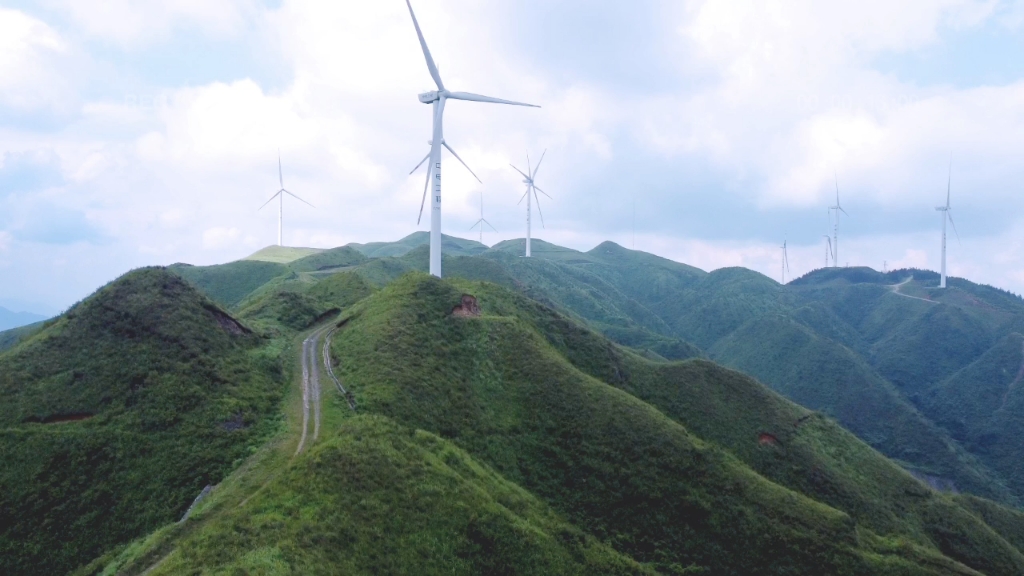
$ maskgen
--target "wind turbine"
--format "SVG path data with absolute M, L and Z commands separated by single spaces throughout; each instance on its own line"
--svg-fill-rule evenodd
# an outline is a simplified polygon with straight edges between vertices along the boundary
M 830 255 L 834 258 L 834 254 L 832 252 L 832 241 L 830 236 L 826 234 L 822 236 L 826 239 L 825 265 L 826 269 L 828 266 Z
M 283 181 L 283 173 L 281 163 L 281 158 L 279 152 L 279 178 L 280 188 L 265 204 L 260 207 L 260 210 L 276 198 L 279 199 L 279 216 L 278 239 L 278 246 L 283 246 L 283 200 L 285 193 L 315 208 L 316 207 L 294 194 L 284 188 Z
M 781 247 L 782 251 L 782 284 L 785 284 L 786 273 L 789 269 L 788 256 L 788 252 L 787 247 L 788 241 L 787 239 Z
M 829 207 L 829 211 L 835 210 L 834 235 L 834 239 L 832 243 L 833 261 L 833 267 L 838 267 L 838 234 L 839 212 L 841 212 L 849 216 L 841 206 L 839 199 L 839 194 L 837 174 L 835 175 L 836 193 L 836 205 Z
M 438 90 L 423 93 L 418 96 L 421 103 L 433 105 L 433 135 L 430 141 L 431 150 L 423 162 L 429 160 L 423 198 L 420 214 L 421 219 L 427 191 L 433 174 L 433 181 L 430 243 L 430 259 L 429 270 L 432 275 L 441 277 L 441 161 L 441 147 L 443 146 L 462 162 L 452 148 L 445 143 L 443 135 L 443 117 L 446 101 L 450 99 L 534 107 L 538 106 L 464 92 L 452 92 L 446 89 L 428 47 L 411 5 L 410 0 L 406 0 L 425 60 L 430 74 Z
M 484 224 L 485 224 L 497 233 L 497 230 L 484 218 L 483 213 L 483 195 L 481 190 L 480 195 L 480 219 L 469 229 L 471 230 L 479 225 L 480 231 L 480 242 L 482 245 L 482 235 L 484 228 Z
M 946 245 L 947 236 L 946 225 L 947 219 L 952 226 L 959 244 L 960 240 L 951 216 L 950 194 L 951 192 L 951 158 L 950 160 L 948 181 L 947 184 L 947 201 L 945 206 L 936 207 L 936 210 L 943 213 L 942 243 L 941 252 L 941 275 L 939 288 L 947 288 L 947 283 Z
M 540 207 L 539 198 L 535 192 L 539 192 L 551 199 L 549 195 L 541 189 L 535 185 L 534 179 L 546 154 L 546 149 L 540 159 L 536 168 L 531 168 L 530 164 L 529 155 L 527 155 L 528 161 L 528 171 L 525 173 L 513 165 L 509 165 L 524 177 L 523 183 L 526 184 L 526 192 L 519 202 L 521 204 L 524 198 L 527 202 L 527 231 L 526 240 L 525 257 L 531 257 L 531 209 L 532 200 L 536 200 L 538 209 L 541 219 L 542 227 L 544 227 L 543 215 Z

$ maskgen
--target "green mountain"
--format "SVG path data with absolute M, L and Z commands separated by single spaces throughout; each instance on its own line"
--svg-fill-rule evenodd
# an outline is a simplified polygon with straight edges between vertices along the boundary
M 216 483 L 276 429 L 274 411 L 281 393 L 282 373 L 275 354 L 257 336 L 174 274 L 162 269 L 141 269 L 105 287 L 0 356 L 0 508 L 0 574 L 63 574 L 102 552 L 180 517 L 193 498 L 208 484 Z
M 79 573 L 299 573 L 718 574 L 782 573 L 877 574 L 1015 574 L 1024 569 L 1024 556 L 1012 542 L 1024 540 L 1024 527 L 1015 512 L 981 499 L 966 500 L 934 491 L 827 418 L 793 404 L 748 377 L 701 359 L 670 363 L 650 361 L 528 297 L 493 283 L 435 279 L 423 274 L 406 274 L 377 291 L 354 271 L 341 272 L 303 291 L 351 297 L 336 321 L 329 350 L 332 368 L 356 401 L 355 413 L 336 392 L 325 402 L 322 439 L 296 457 L 293 426 L 223 482 L 185 524 L 173 524 L 82 569 Z
M 486 246 L 446 237 L 445 281 L 426 276 L 426 233 L 398 241 L 315 251 L 264 251 L 263 257 L 217 266 L 138 270 L 109 285 L 56 320 L 0 338 L 0 452 L 8 466 L 0 474 L 0 572 L 100 574 L 280 573 L 981 574 L 1024 574 L 1024 515 L 1013 508 L 1024 496 L 1016 443 L 1024 346 L 1024 302 L 1007 293 L 956 279 L 941 293 L 927 271 L 820 270 L 785 286 L 745 269 L 701 270 L 608 243 L 583 253 L 534 240 L 534 258 L 520 258 L 521 240 Z M 205 499 L 188 506 L 206 485 Z
M 498 283 L 585 322 L 616 342 L 634 348 L 650 359 L 680 360 L 705 356 L 751 375 L 808 408 L 825 412 L 870 444 L 936 485 L 967 491 L 1014 505 L 1024 497 L 1011 456 L 989 457 L 974 443 L 967 447 L 958 432 L 923 412 L 934 387 L 976 360 L 1014 330 L 1024 332 L 1024 302 L 1009 293 L 952 278 L 948 291 L 936 291 L 937 275 L 920 269 L 882 273 L 865 268 L 818 270 L 785 286 L 742 267 L 708 272 L 606 242 L 585 253 L 533 240 L 533 258 L 522 258 L 523 240 L 501 242 L 488 251 L 470 241 L 460 241 L 474 249 L 468 255 L 455 239 L 446 237 L 445 275 Z M 349 267 L 378 288 L 408 272 L 427 270 L 427 234 L 418 232 L 398 242 L 351 247 L 369 254 L 400 254 L 372 258 Z M 293 283 L 299 276 L 281 275 L 266 286 Z

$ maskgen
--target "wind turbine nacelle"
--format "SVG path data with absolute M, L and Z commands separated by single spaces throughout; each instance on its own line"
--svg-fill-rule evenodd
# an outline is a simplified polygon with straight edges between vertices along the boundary
M 439 99 L 439 91 L 432 91 L 419 94 L 418 97 L 421 103 L 427 104 L 431 104 Z

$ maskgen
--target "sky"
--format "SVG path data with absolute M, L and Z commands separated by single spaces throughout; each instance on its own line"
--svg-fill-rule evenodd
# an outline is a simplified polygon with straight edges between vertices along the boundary
M 823 266 L 837 188 L 846 214 L 839 221 L 839 265 L 939 268 L 941 205 L 950 186 L 956 233 L 949 234 L 949 273 L 1022 294 L 1024 286 L 1024 0 L 867 0 L 841 3 L 806 0 L 601 0 L 416 0 L 413 5 L 447 88 L 539 104 L 539 109 L 450 101 L 445 114 L 445 139 L 480 177 L 482 185 L 446 154 L 443 231 L 472 239 L 482 191 L 485 215 L 498 231 L 484 233 L 485 244 L 526 236 L 522 182 L 509 163 L 524 168 L 547 152 L 536 181 L 552 198 L 541 197 L 544 225 L 533 236 L 584 251 L 608 240 L 707 269 L 742 265 L 780 280 L 782 244 L 787 243 L 792 278 Z M 403 1 L 119 0 L 9 0 L 0 6 L 0 307 L 55 314 L 132 268 L 181 262 L 203 265 L 233 261 L 277 241 L 276 205 L 259 208 L 277 189 L 279 152 L 286 187 L 316 208 L 288 199 L 284 204 L 285 245 L 327 248 L 354 242 L 397 240 L 417 229 L 424 172 L 408 173 L 429 149 L 431 110 L 416 97 L 433 86 Z

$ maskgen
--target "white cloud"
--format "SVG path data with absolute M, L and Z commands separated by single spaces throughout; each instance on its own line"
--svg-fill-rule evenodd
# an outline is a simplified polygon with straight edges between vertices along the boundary
M 66 81 L 58 70 L 59 59 L 67 52 L 67 45 L 57 32 L 45 23 L 17 10 L 0 8 L 0 104 L 21 110 L 32 110 L 63 101 L 66 97 Z
M 212 250 L 221 249 L 233 243 L 241 237 L 241 231 L 236 228 L 228 228 L 218 227 L 208 229 L 203 232 L 202 237 L 203 248 Z
M 219 36 L 230 36 L 240 32 L 246 21 L 258 9 L 254 2 L 247 0 L 163 0 L 156 2 L 129 0 L 51 0 L 50 5 L 70 17 L 85 34 L 116 44 L 128 47 L 143 45 L 167 39 L 177 27 L 195 26 L 208 34 Z

